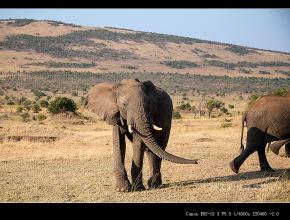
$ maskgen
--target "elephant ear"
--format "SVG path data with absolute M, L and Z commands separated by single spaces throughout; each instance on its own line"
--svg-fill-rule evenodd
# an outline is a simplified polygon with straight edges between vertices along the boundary
M 97 114 L 101 119 L 105 121 L 109 124 L 111 125 L 115 125 L 119 119 L 120 118 L 120 114 L 119 109 L 117 105 L 116 96 L 114 89 L 114 85 L 109 83 L 100 83 L 91 88 L 86 98 L 86 102 L 85 104 L 88 109 L 93 112 Z
M 150 92 L 156 92 L 156 88 L 154 84 L 150 81 L 145 81 L 144 80 L 143 85 L 145 85 L 147 94 Z

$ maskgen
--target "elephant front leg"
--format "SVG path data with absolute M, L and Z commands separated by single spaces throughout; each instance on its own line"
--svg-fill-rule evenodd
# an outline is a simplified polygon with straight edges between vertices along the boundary
M 113 160 L 114 166 L 113 164 L 116 181 L 116 190 L 119 191 L 123 192 L 127 192 L 131 190 L 131 187 L 129 179 L 128 179 L 126 170 L 124 164 L 125 155 L 126 147 L 125 139 L 125 135 L 121 133 L 118 125 L 113 126 Z
M 162 159 L 157 156 L 150 151 L 146 151 L 149 163 L 150 175 L 151 176 L 148 181 L 147 183 L 149 188 L 160 188 L 162 184 L 161 167 Z M 168 142 L 170 131 L 171 130 L 166 130 L 164 129 L 165 132 L 159 137 L 157 141 L 161 148 L 165 150 L 166 147 Z
M 142 179 L 142 174 L 143 160 L 144 156 L 145 146 L 141 139 L 136 135 L 134 135 L 133 138 L 133 155 L 131 172 L 132 180 L 132 191 L 138 191 L 145 190 Z
M 288 142 L 285 146 L 285 155 L 286 157 L 290 157 L 290 142 Z
M 150 177 L 147 183 L 149 188 L 158 188 L 162 185 L 162 181 L 161 172 L 160 173 L 162 159 L 158 157 L 154 154 L 151 152 L 147 152 L 148 162 L 149 160 Z

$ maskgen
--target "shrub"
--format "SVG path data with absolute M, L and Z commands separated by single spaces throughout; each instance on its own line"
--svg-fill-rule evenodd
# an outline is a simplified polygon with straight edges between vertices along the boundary
M 222 112 L 226 114 L 228 113 L 228 109 L 224 107 L 223 107 L 219 110 Z
M 73 91 L 72 94 L 72 96 L 78 96 L 78 93 L 75 91 Z
M 280 96 L 285 96 L 288 92 L 289 91 L 285 88 L 279 88 L 281 89 L 277 89 L 272 92 L 272 94 Z
M 32 107 L 32 111 L 35 113 L 37 113 L 41 110 L 40 106 L 36 103 L 34 103 Z
M 120 67 L 127 69 L 138 69 L 138 67 L 137 66 L 129 65 L 123 65 Z
M 262 96 L 258 94 L 254 94 L 250 96 L 249 99 L 248 105 L 250 105 L 256 101 L 257 99 L 261 97 Z
M 22 120 L 24 122 L 28 122 L 30 117 L 29 113 L 25 112 L 26 113 L 21 114 Z
M 190 111 L 192 110 L 192 105 L 191 107 L 190 103 L 186 103 L 185 105 L 184 103 L 176 107 L 177 110 L 181 110 Z
M 36 117 L 36 118 L 38 121 L 42 121 L 48 118 L 47 117 L 47 116 L 43 114 L 38 114 Z
M 39 103 L 40 106 L 44 108 L 47 108 L 49 106 L 49 102 L 45 100 L 41 100 Z
M 222 122 L 221 127 L 224 128 L 232 127 L 232 122 Z
M 173 109 L 172 115 L 173 119 L 180 119 L 181 117 L 181 115 L 178 111 L 174 110 Z
M 75 113 L 77 109 L 75 102 L 71 99 L 64 97 L 56 97 L 55 100 L 54 100 L 49 104 L 48 109 L 49 112 L 54 115 L 55 114 L 56 114 L 64 112 L 71 112 Z
M 251 53 L 257 53 L 256 51 L 252 49 L 248 49 L 245 47 L 233 45 L 229 46 L 224 49 L 227 50 L 231 52 L 236 53 L 239 55 L 243 55 Z
M 46 94 L 41 91 L 34 89 L 33 90 L 32 88 L 31 93 L 32 91 L 35 96 L 41 98 L 39 97 L 46 96 Z
M 16 111 L 20 113 L 23 111 L 23 107 L 22 106 L 18 106 L 20 107 L 17 107 Z
M 81 105 L 83 105 L 85 101 L 85 97 L 81 96 L 79 101 Z
M 28 98 L 21 96 L 23 97 L 19 98 L 18 103 L 20 105 L 24 103 L 27 99 Z
M 234 107 L 234 105 L 230 104 L 228 104 L 229 109 L 233 109 Z
M 174 60 L 176 61 L 166 60 L 168 61 L 164 61 L 160 63 L 163 64 L 172 68 L 182 69 L 187 68 L 197 67 L 201 66 L 197 64 L 189 61 L 181 60 L 178 61 Z
M 32 102 L 29 100 L 25 100 L 23 103 L 23 107 L 29 112 L 32 107 Z
M 16 103 L 14 101 L 10 100 L 8 100 L 7 105 L 14 105 Z
M 4 93 L 1 89 L 0 91 L 0 96 L 3 96 L 4 94 Z
M 267 71 L 263 71 L 261 70 L 260 69 L 259 74 L 271 74 L 271 73 Z

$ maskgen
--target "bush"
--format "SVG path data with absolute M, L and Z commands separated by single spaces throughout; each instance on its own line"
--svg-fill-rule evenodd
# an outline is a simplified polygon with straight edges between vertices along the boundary
M 73 91 L 72 94 L 72 96 L 78 96 L 78 93 L 75 91 Z
M 186 103 L 185 105 L 184 103 L 176 107 L 177 110 L 181 110 L 190 111 L 192 110 L 192 105 L 191 107 L 190 103 Z
M 160 63 L 163 64 L 172 68 L 182 69 L 187 68 L 197 67 L 201 66 L 197 64 L 189 61 L 181 60 L 177 61 L 176 59 L 175 61 L 167 60 L 168 61 L 164 61 Z
M 35 96 L 41 98 L 39 97 L 46 96 L 46 94 L 41 91 L 34 89 L 33 90 L 32 88 L 31 93 L 32 91 Z
M 277 89 L 272 92 L 272 94 L 280 96 L 285 96 L 288 92 L 289 91 L 285 88 L 279 88 L 281 89 Z
M 249 100 L 248 105 L 250 105 L 256 101 L 257 99 L 261 97 L 261 95 L 257 94 L 253 94 L 253 96 L 252 94 L 250 98 L 249 96 Z
M 221 127 L 224 128 L 232 127 L 232 122 L 222 122 Z
M 268 74 L 266 75 L 272 74 L 270 72 L 261 70 L 260 69 L 259 74 Z
M 0 91 L 0 96 L 3 96 L 4 94 L 4 93 L 1 89 Z
M 233 109 L 234 107 L 234 105 L 230 104 L 228 104 L 229 109 Z
M 21 96 L 23 97 L 19 98 L 18 103 L 20 105 L 24 103 L 27 99 L 28 98 Z
M 22 120 L 24 122 L 28 122 L 29 121 L 29 117 L 30 117 L 29 113 L 25 112 L 26 113 L 21 114 Z
M 257 53 L 256 51 L 252 49 L 248 49 L 245 47 L 233 45 L 229 46 L 224 49 L 227 50 L 231 52 L 235 53 L 239 55 L 245 55 L 251 53 Z
M 75 102 L 71 99 L 64 97 L 56 97 L 55 100 L 54 100 L 49 104 L 48 109 L 49 112 L 54 115 L 55 114 L 56 114 L 64 112 L 71 112 L 75 113 L 77 109 Z
M 16 103 L 14 101 L 10 100 L 8 100 L 7 105 L 14 105 Z
M 32 102 L 29 100 L 25 100 L 23 103 L 23 107 L 29 112 L 32 107 Z
M 172 115 L 173 119 L 180 119 L 181 118 L 181 114 L 177 111 L 173 110 Z
M 42 121 L 48 118 L 47 117 L 47 116 L 43 114 L 38 114 L 36 117 L 36 118 L 38 121 Z
M 225 114 L 229 113 L 228 112 L 228 109 L 224 107 L 223 107 L 219 110 Z
M 32 111 L 35 113 L 37 113 L 41 110 L 40 106 L 36 103 L 34 103 L 32 107 Z
M 41 100 L 39 103 L 40 106 L 44 108 L 47 108 L 49 106 L 49 102 L 45 100 Z
M 129 65 L 123 65 L 120 67 L 127 69 L 138 69 L 138 67 L 137 66 Z
M 18 106 L 20 107 L 17 107 L 16 111 L 20 113 L 23 111 L 23 107 L 22 106 Z

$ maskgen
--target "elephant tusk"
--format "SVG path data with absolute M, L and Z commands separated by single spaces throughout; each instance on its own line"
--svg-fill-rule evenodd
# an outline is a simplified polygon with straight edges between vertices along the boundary
M 128 129 L 130 133 L 133 133 L 132 126 L 130 125 L 128 125 Z
M 154 130 L 161 131 L 163 129 L 153 124 L 153 126 Z

